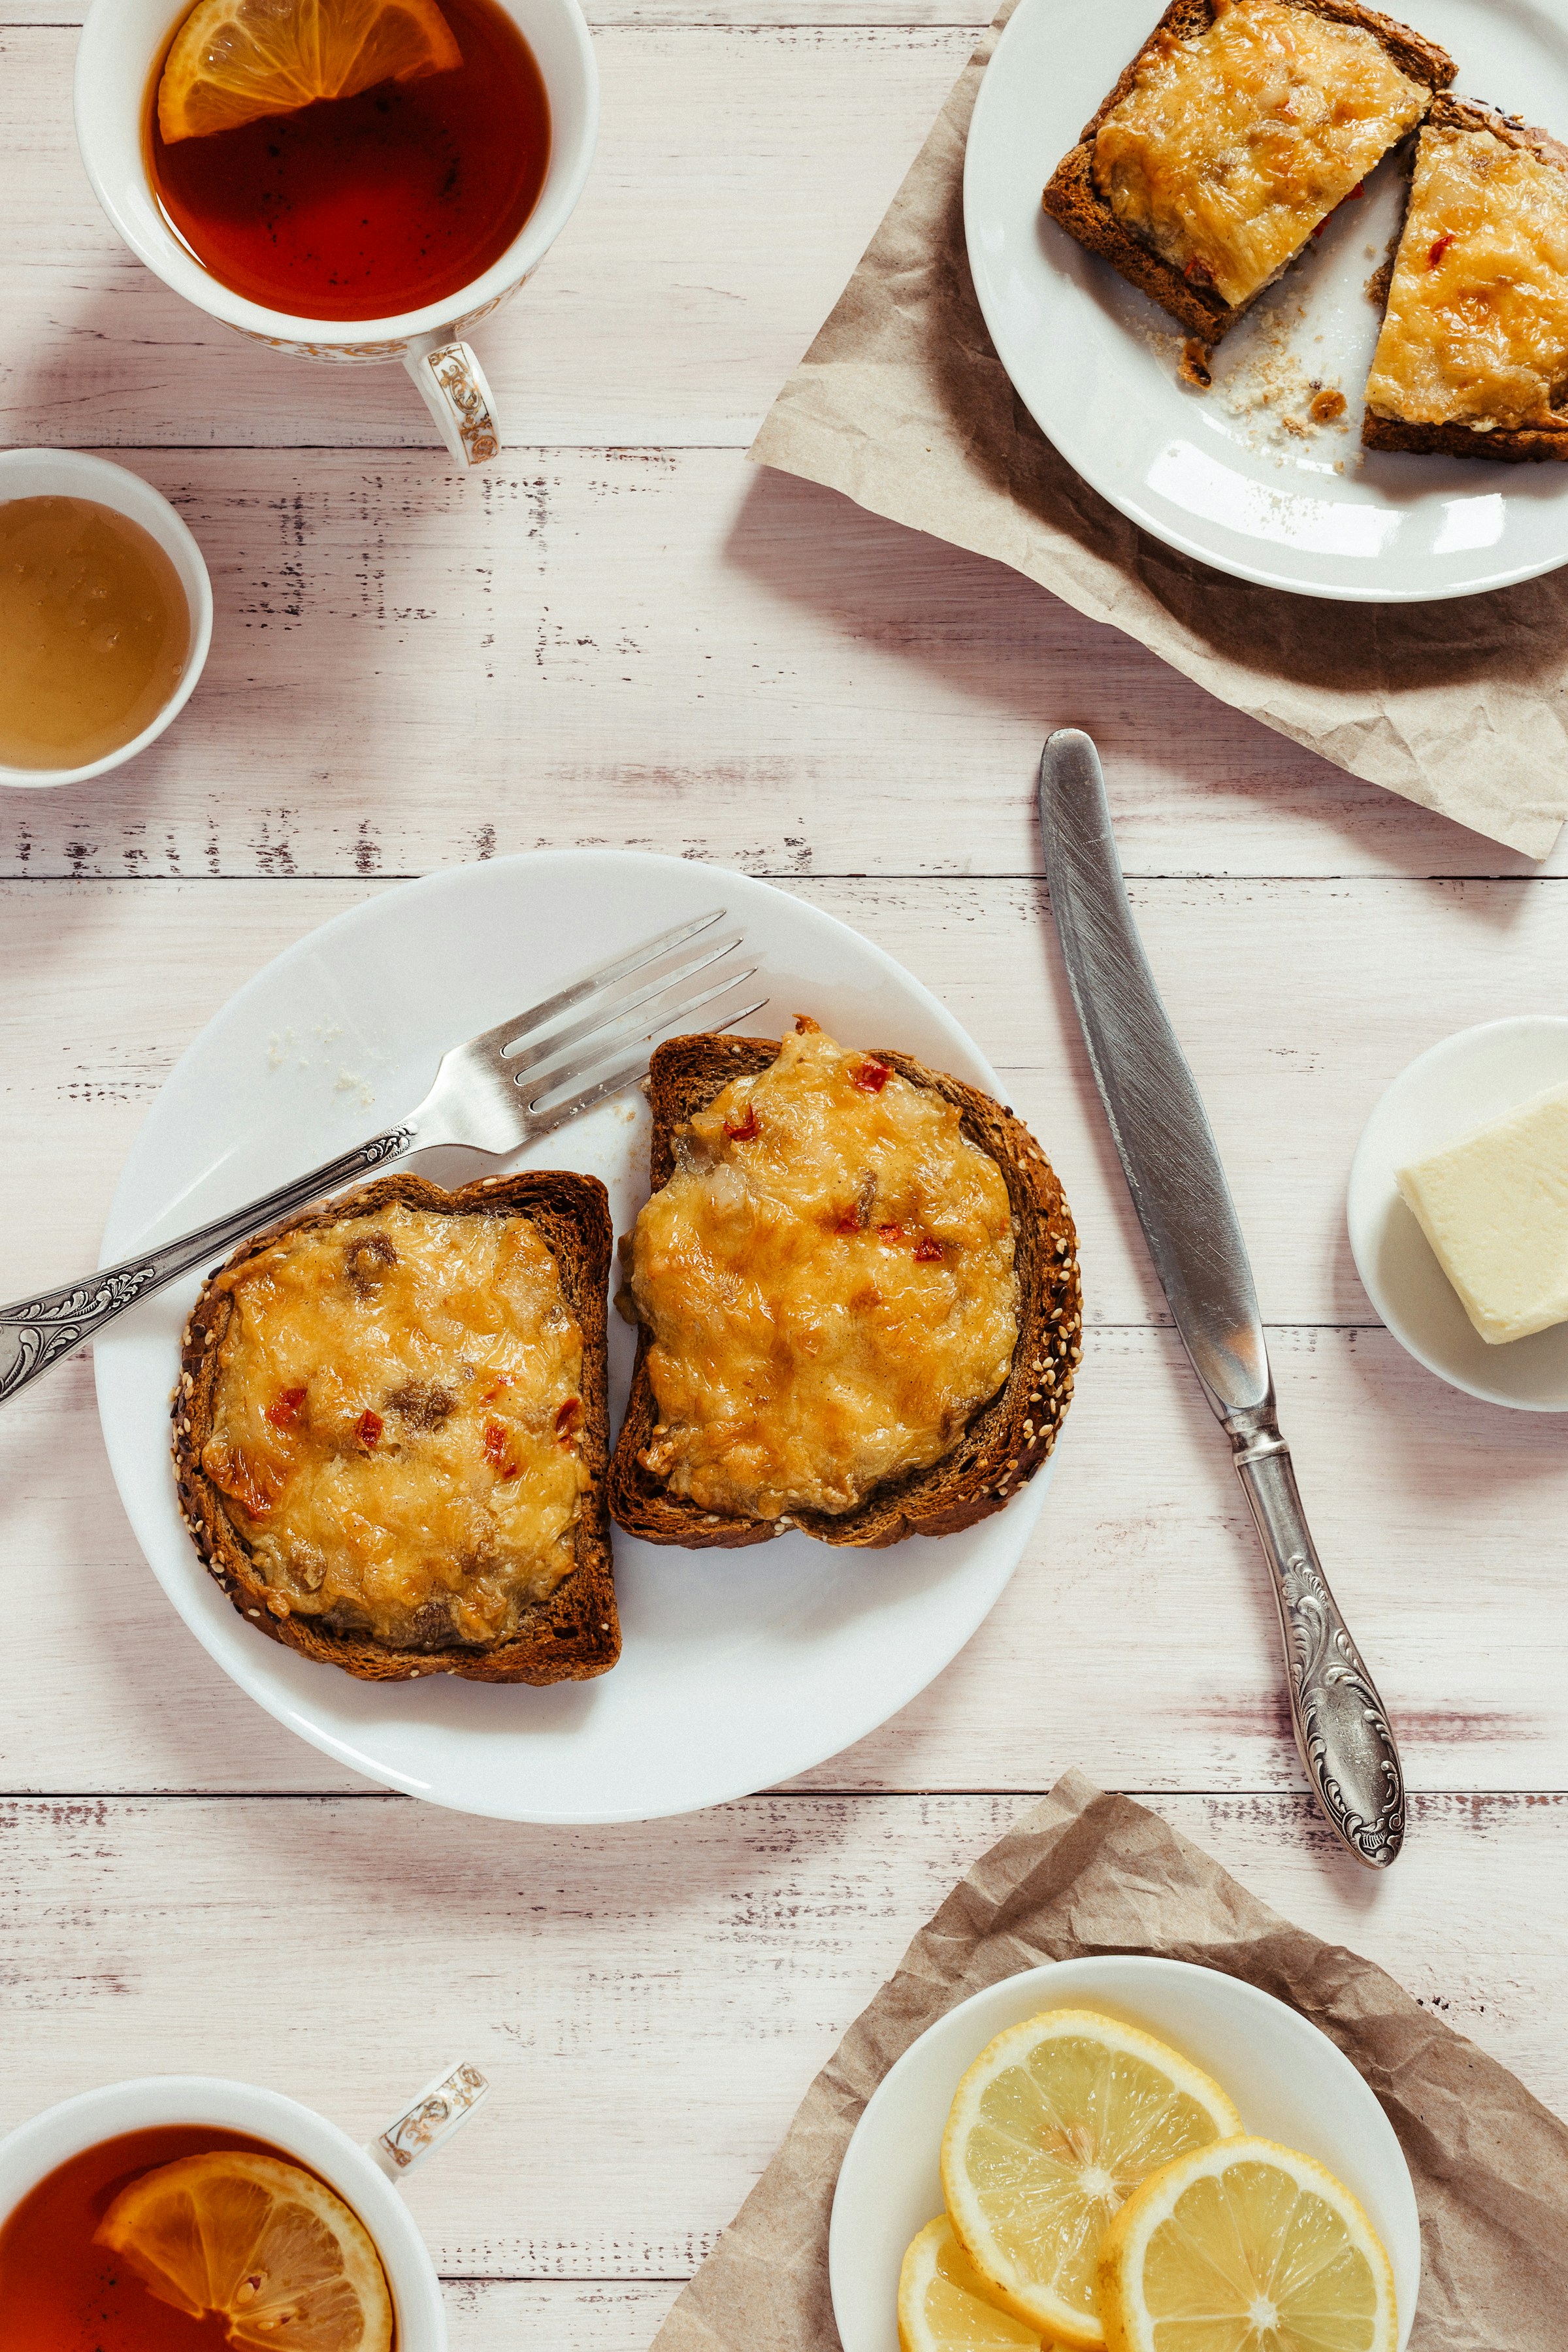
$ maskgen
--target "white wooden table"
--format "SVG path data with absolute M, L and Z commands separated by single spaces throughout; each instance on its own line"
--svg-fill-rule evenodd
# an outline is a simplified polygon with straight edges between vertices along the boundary
M 537 845 L 638 845 L 742 865 L 858 924 L 942 995 L 989 1054 L 1063 1175 L 1082 1234 L 1089 1344 L 1052 1498 L 1028 1561 L 971 1648 L 903 1717 L 802 1782 L 683 1822 L 573 1834 L 438 1815 L 345 1776 L 240 1697 L 175 1621 L 134 1547 L 107 1473 L 85 1359 L 36 1387 L 1 1423 L 0 2129 L 79 2088 L 144 2070 L 237 2072 L 297 2094 L 363 2135 L 450 2057 L 476 2060 L 497 2084 L 488 2113 L 409 2192 L 449 2286 L 457 2352 L 640 2348 L 775 2146 L 810 2076 L 959 1873 L 1069 1761 L 1154 1803 L 1271 1903 L 1368 1953 L 1568 2114 L 1568 1721 L 1563 1423 L 1472 1405 L 1420 1373 L 1378 1328 L 1351 1265 L 1341 1209 L 1352 1144 L 1380 1088 L 1416 1051 L 1461 1024 L 1564 1003 L 1562 880 L 1344 776 L 1235 715 L 1019 579 L 743 462 L 753 425 L 839 289 L 973 41 L 932 0 L 608 0 L 595 12 L 605 130 L 586 199 L 531 289 L 479 334 L 512 446 L 482 477 L 450 479 L 402 373 L 315 371 L 227 337 L 143 273 L 98 215 L 69 128 L 76 0 L 0 0 L 0 441 L 67 443 L 119 456 L 174 497 L 208 553 L 218 616 L 206 680 L 167 740 L 99 787 L 5 796 L 0 1296 L 89 1266 L 130 1138 L 175 1056 L 231 990 L 311 926 L 404 876 Z M 1043 733 L 1072 721 L 1098 735 L 1148 946 L 1207 1097 L 1254 1251 L 1289 1428 L 1321 1549 L 1400 1727 L 1415 1801 L 1407 1854 L 1386 1881 L 1360 1874 L 1315 1831 L 1289 1741 L 1270 1603 L 1226 1457 L 1163 1316 L 1087 1076 L 1047 927 L 1029 793 Z

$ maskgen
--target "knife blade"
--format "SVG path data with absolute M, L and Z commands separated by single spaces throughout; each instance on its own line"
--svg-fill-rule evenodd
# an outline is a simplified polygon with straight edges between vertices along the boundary
M 1178 1332 L 1212 1410 L 1226 1432 L 1273 1581 L 1286 1656 L 1292 1725 L 1302 1763 L 1322 1812 L 1351 1854 L 1370 1867 L 1385 1868 L 1399 1854 L 1406 1820 L 1402 1767 L 1384 1706 L 1335 1602 L 1313 1544 L 1277 1416 L 1273 1383 L 1249 1258 L 1204 1102 L 1160 996 L 1126 894 L 1097 748 L 1086 732 L 1063 729 L 1046 742 L 1039 776 L 1039 821 L 1053 914 L 1088 1054 L 1144 1237 Z

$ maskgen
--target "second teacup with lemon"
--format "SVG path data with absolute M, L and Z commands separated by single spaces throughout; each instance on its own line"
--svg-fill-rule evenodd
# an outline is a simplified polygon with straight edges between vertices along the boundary
M 586 177 L 596 133 L 598 81 L 578 0 L 201 0 L 172 14 L 167 0 L 94 0 L 77 56 L 77 131 L 90 179 L 112 223 L 145 263 L 184 297 L 245 334 L 302 357 L 363 362 L 401 360 L 409 369 L 454 457 L 467 466 L 494 456 L 500 441 L 492 396 L 464 333 L 525 280 L 565 221 Z

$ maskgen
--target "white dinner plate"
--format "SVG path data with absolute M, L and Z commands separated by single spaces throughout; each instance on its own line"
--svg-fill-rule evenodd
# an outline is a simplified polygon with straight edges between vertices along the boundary
M 843 2352 L 899 2352 L 895 2304 L 902 2254 L 918 2230 L 944 2209 L 938 2158 L 942 2132 L 960 2078 L 995 2034 L 1046 2010 L 1074 2007 L 1101 2011 L 1166 2041 L 1211 2074 L 1237 2104 L 1247 2130 L 1314 2157 L 1358 2196 L 1390 2257 L 1394 2277 L 1400 2352 L 1405 2352 L 1420 2283 L 1420 2225 L 1414 2190 L 1397 2137 L 1372 2091 L 1331 2040 L 1300 2013 L 1243 1981 L 1202 1967 L 1136 1955 L 1105 1955 L 1057 1963 L 1006 1978 L 949 2011 L 896 2062 L 869 2100 L 845 2155 L 835 2195 L 829 2242 L 830 2284 Z
M 1568 1083 L 1568 1017 L 1538 1013 L 1499 1020 L 1456 1034 L 1420 1055 L 1388 1087 L 1365 1126 L 1352 1162 L 1346 1204 L 1350 1239 L 1360 1278 L 1384 1325 L 1415 1360 L 1451 1385 L 1489 1402 L 1542 1412 L 1568 1412 L 1568 1323 L 1510 1342 L 1490 1345 L 1477 1331 L 1396 1183 L 1396 1171 L 1427 1156 L 1550 1087 Z
M 168 1407 L 184 1321 L 200 1286 L 195 1276 L 130 1313 L 96 1344 L 99 1404 L 112 1471 L 139 1543 L 185 1624 L 241 1688 L 306 1741 L 387 1786 L 475 1814 L 569 1824 L 657 1818 L 741 1797 L 803 1771 L 864 1737 L 916 1696 L 967 1642 L 1010 1578 L 1038 1516 L 1050 1465 L 1002 1512 L 958 1535 L 864 1552 L 818 1545 L 798 1531 L 743 1552 L 685 1551 L 614 1535 L 625 1653 L 606 1676 L 548 1688 L 483 1685 L 442 1675 L 371 1685 L 272 1643 L 237 1614 L 201 1566 L 180 1518 L 169 1455 Z M 831 917 L 753 878 L 683 860 L 605 851 L 518 856 L 454 869 L 374 897 L 297 943 L 243 988 L 199 1036 L 168 1079 L 132 1150 L 110 1211 L 101 1263 L 193 1226 L 391 1124 L 423 1097 L 443 1050 L 540 1001 L 564 977 L 717 904 L 743 927 L 771 1002 L 745 1028 L 775 1036 L 804 1011 L 848 1044 L 897 1045 L 993 1093 L 999 1082 L 957 1022 L 894 960 Z M 601 1176 L 619 1234 L 628 1230 L 647 1192 L 647 1110 L 635 1090 L 501 1162 L 471 1152 L 417 1155 L 411 1164 L 449 1184 L 507 1166 L 570 1167 Z M 611 1425 L 619 1425 L 635 1351 L 631 1330 L 610 1315 Z
M 1393 603 L 1467 595 L 1537 575 L 1568 561 L 1568 467 L 1362 452 L 1363 394 L 1379 323 L 1363 289 L 1401 216 L 1401 179 L 1391 158 L 1332 218 L 1314 248 L 1216 348 L 1214 390 L 1191 392 L 1175 374 L 1183 334 L 1175 321 L 1041 212 L 1041 190 L 1160 16 L 1159 0 L 1020 0 L 983 80 L 969 135 L 963 182 L 968 254 L 982 310 L 1003 365 L 1042 430 L 1089 484 L 1131 519 L 1173 547 L 1242 579 L 1321 597 Z M 1568 137 L 1568 5 L 1547 0 L 1404 0 L 1391 11 L 1445 46 L 1459 68 L 1456 89 Z M 1345 428 L 1318 427 L 1298 440 L 1279 420 L 1282 408 L 1300 416 L 1314 379 L 1346 394 Z M 1287 396 L 1270 408 L 1255 405 L 1272 381 Z

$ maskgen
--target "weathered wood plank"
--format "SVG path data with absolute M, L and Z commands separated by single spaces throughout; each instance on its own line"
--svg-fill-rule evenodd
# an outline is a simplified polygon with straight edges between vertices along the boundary
M 579 1836 L 462 1820 L 395 1799 L 8 1804 L 0 1809 L 2 2125 L 88 2084 L 142 2071 L 232 2071 L 294 2092 L 367 2137 L 406 2087 L 461 2053 L 494 2079 L 488 2112 L 408 2186 L 409 2200 L 443 2271 L 459 2277 L 668 2280 L 688 2274 L 752 2182 L 817 2067 L 954 1880 L 1018 1811 L 1012 1798 L 762 1799 L 683 1822 Z M 1268 1901 L 1321 1934 L 1368 1952 L 1562 2111 L 1568 2099 L 1559 2021 L 1568 1992 L 1568 1799 L 1489 1797 L 1423 1800 L 1399 1870 L 1375 1885 L 1329 1850 L 1293 1801 L 1184 1799 L 1161 1807 Z
M 522 297 L 476 331 L 508 439 L 521 444 L 744 443 L 851 272 L 973 42 L 969 29 L 622 24 L 598 33 L 604 124 L 594 173 L 574 219 Z M 75 34 L 65 27 L 22 26 L 0 37 L 0 209 L 6 221 L 6 340 L 12 363 L 0 373 L 0 435 L 9 441 L 151 445 L 302 444 L 426 449 L 430 475 L 447 470 L 419 399 L 396 364 L 351 371 L 310 365 L 246 342 L 163 286 L 122 247 L 94 200 L 76 149 L 69 97 Z
M 926 1693 L 880 1730 L 807 1777 L 811 1786 L 845 1790 L 1038 1789 L 1073 1760 L 1110 1785 L 1277 1791 L 1301 1786 L 1284 1704 L 1278 1631 L 1255 1541 L 1223 1444 L 1171 1336 L 1121 1329 L 1093 1333 L 1046 1515 L 1012 1586 L 969 1646 Z M 1563 1478 L 1560 1437 L 1536 1415 L 1480 1413 L 1418 1371 L 1384 1334 L 1285 1331 L 1272 1339 L 1283 1412 L 1322 1554 L 1395 1718 L 1414 1788 L 1568 1788 L 1568 1699 L 1553 1664 L 1568 1640 L 1568 1606 L 1559 1571 Z M 7 1629 L 6 1699 L 0 1715 L 0 1788 L 42 1791 L 322 1790 L 358 1784 L 254 1707 L 207 1658 L 170 1610 L 124 1524 L 102 1453 L 87 1362 L 77 1359 L 5 1412 L 0 1444 L 8 1506 L 0 1590 Z
M 679 2291 L 679 2285 L 606 2282 L 593 2284 L 468 2280 L 445 2282 L 445 2301 L 453 2352 L 645 2352 Z
M 1019 873 L 1039 869 L 1032 793 L 1042 739 L 1052 725 L 1084 724 L 1102 741 L 1125 863 L 1142 874 L 1533 873 L 1521 859 L 1352 779 L 1204 695 L 1119 633 L 1089 624 L 1013 572 L 874 519 L 837 495 L 748 466 L 738 452 L 625 450 L 512 455 L 482 478 L 458 484 L 395 452 L 371 460 L 331 452 L 136 453 L 133 467 L 174 498 L 203 544 L 214 576 L 217 622 L 208 670 L 185 716 L 138 762 L 88 787 L 0 795 L 0 876 L 405 875 L 499 851 L 588 842 L 658 847 L 772 873 Z

